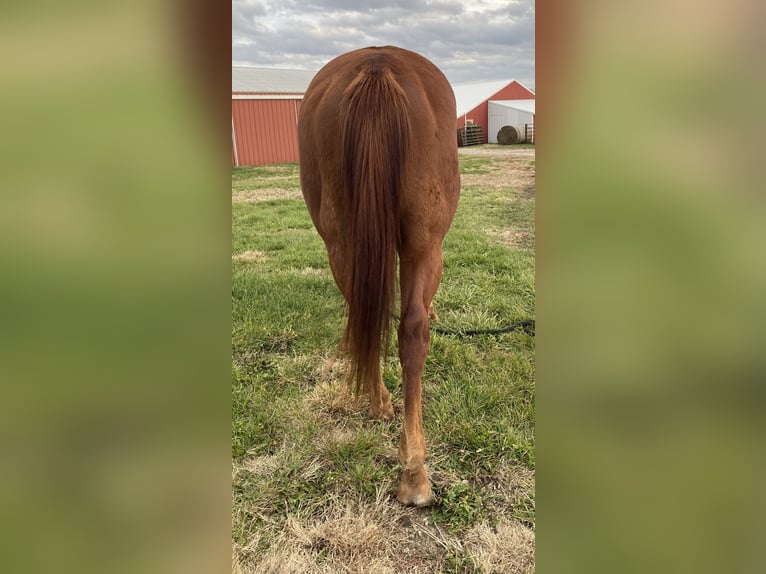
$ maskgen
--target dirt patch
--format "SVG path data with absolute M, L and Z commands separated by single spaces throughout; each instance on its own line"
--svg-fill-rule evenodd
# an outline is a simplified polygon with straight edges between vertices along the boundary
M 265 188 L 261 189 L 235 192 L 232 196 L 232 201 L 238 203 L 254 203 L 277 199 L 302 199 L 302 194 L 300 189 L 288 189 L 276 188 Z
M 487 167 L 487 173 L 461 175 L 461 182 L 463 186 L 474 185 L 493 189 L 512 188 L 519 191 L 526 198 L 535 197 L 535 148 L 520 149 L 509 146 L 485 147 L 475 147 L 459 148 L 459 156 L 464 158 L 477 157 L 491 158 L 495 161 Z
M 502 465 L 494 474 L 491 481 L 487 481 L 483 487 L 483 492 L 493 500 L 493 505 L 497 513 L 503 516 L 514 517 L 518 522 L 534 529 L 535 499 L 535 480 L 534 471 L 517 465 Z
M 401 544 L 397 552 L 397 565 L 399 571 L 418 572 L 431 572 L 438 571 L 436 565 L 442 563 L 444 554 L 452 551 L 452 544 L 439 527 L 429 523 L 429 510 L 410 509 L 407 513 L 400 518 L 397 525 L 407 537 Z
M 496 146 L 489 145 L 485 146 L 471 146 L 459 148 L 458 152 L 460 157 L 468 157 L 472 156 L 483 157 L 510 158 L 521 158 L 534 160 L 535 156 L 535 148 L 521 148 L 514 146 Z

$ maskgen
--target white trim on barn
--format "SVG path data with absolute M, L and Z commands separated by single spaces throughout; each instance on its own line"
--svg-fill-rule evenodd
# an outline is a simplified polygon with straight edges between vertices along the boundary
M 488 104 L 488 143 L 497 143 L 497 134 L 502 127 L 507 125 L 518 126 L 522 126 L 527 124 L 534 125 L 535 107 L 535 99 L 525 99 L 523 100 L 491 100 Z
M 232 141 L 235 164 L 235 168 L 240 166 L 236 134 L 233 115 L 232 116 L 231 122 L 232 132 Z

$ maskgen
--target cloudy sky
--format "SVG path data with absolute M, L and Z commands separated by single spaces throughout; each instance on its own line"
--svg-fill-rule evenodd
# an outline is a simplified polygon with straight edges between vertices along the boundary
M 534 0 L 253 0 L 232 0 L 232 64 L 239 65 L 317 70 L 335 56 L 360 47 L 391 44 L 419 52 L 438 65 L 452 83 L 515 79 L 534 90 L 534 29 L 535 15 Z

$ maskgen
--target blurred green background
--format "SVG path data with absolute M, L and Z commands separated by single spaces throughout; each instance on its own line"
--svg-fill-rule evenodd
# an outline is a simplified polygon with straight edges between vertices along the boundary
M 658 3 L 538 2 L 537 235 L 537 572 L 760 572 L 766 570 L 766 456 L 764 427 L 766 240 L 763 183 L 764 96 L 762 6 L 752 1 L 696 4 L 684 0 Z M 178 31 L 189 10 L 172 3 L 45 3 L 11 4 L 0 19 L 0 271 L 0 438 L 4 450 L 0 470 L 0 570 L 78 572 L 211 572 L 230 568 L 230 236 L 228 119 L 211 121 L 189 56 L 213 44 L 199 35 L 193 51 Z M 228 84 L 221 87 L 221 105 L 228 109 Z M 229 69 L 226 44 L 220 66 Z
M 660 3 L 581 3 L 561 9 L 566 21 L 547 20 L 563 35 L 552 35 L 538 12 L 538 138 L 537 412 L 538 466 L 537 571 L 559 573 L 766 572 L 766 498 L 765 399 L 766 239 L 762 169 L 763 90 L 763 66 L 753 48 L 763 37 L 753 24 L 757 7 L 749 3 L 720 4 L 673 1 Z M 554 52 L 546 51 L 547 43 L 561 42 Z
M 205 572 L 225 570 L 229 562 L 230 495 L 229 424 L 230 262 L 229 151 L 215 143 L 195 74 L 201 74 L 180 57 L 184 49 L 176 8 L 169 3 L 47 3 L 10 6 L 0 21 L 0 178 L 0 380 L 4 384 L 0 410 L 0 440 L 3 446 L 0 481 L 0 512 L 3 517 L 0 568 L 3 572 L 42 571 L 73 572 Z

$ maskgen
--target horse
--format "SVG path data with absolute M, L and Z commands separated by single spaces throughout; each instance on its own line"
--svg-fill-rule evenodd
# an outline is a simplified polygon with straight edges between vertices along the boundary
M 456 105 L 453 91 L 444 74 L 430 61 L 413 51 L 390 46 L 357 49 L 331 60 L 315 75 L 303 97 L 298 119 L 298 135 L 301 189 L 313 224 L 324 242 L 333 276 L 347 304 L 347 322 L 339 347 L 348 357 L 357 397 L 366 392 L 372 418 L 392 419 L 395 411 L 381 375 L 381 353 L 388 349 L 397 290 L 397 266 L 401 308 L 398 330 L 399 358 L 402 366 L 403 424 L 398 451 L 402 472 L 396 498 L 405 505 L 426 506 L 433 503 L 432 489 L 424 463 L 426 455 L 422 413 L 422 377 L 430 343 L 430 317 L 434 317 L 432 302 L 443 274 L 442 244 L 457 208 L 460 191 L 456 132 Z

